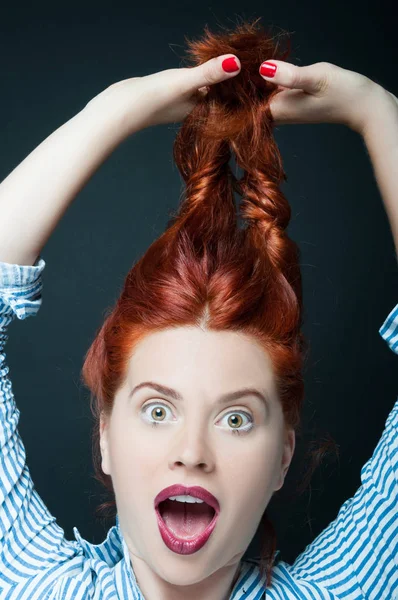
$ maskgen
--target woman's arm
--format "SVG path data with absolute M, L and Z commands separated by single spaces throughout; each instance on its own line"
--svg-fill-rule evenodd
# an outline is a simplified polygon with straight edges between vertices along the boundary
M 379 103 L 375 102 L 372 112 L 367 120 L 362 133 L 373 167 L 374 172 L 389 220 L 394 240 L 396 255 L 398 261 L 398 99 L 392 94 L 380 87 L 380 96 Z
M 363 136 L 371 160 L 378 185 L 390 223 L 398 259 L 398 99 L 390 92 L 366 76 L 327 62 L 321 62 L 306 66 L 299 66 L 283 61 L 271 59 L 276 69 L 271 76 L 260 73 L 265 80 L 270 81 L 279 87 L 278 93 L 273 96 L 270 105 L 272 115 L 276 125 L 305 123 L 342 123 Z
M 343 503 L 336 517 L 296 559 L 293 565 L 282 562 L 276 567 L 275 586 L 269 590 L 271 597 L 279 597 L 279 582 L 287 580 L 297 593 L 302 590 L 302 597 L 310 597 L 382 600 L 397 598 L 398 580 L 397 548 L 398 534 L 398 398 L 385 422 L 385 427 L 371 458 L 363 466 L 360 473 L 361 484 L 354 495 Z M 380 335 L 394 353 L 398 356 L 398 303 L 390 312 L 379 330 Z
M 180 121 L 192 110 L 205 87 L 233 77 L 239 72 L 223 71 L 222 62 L 229 54 L 215 57 L 196 67 L 169 69 L 142 77 L 134 77 L 114 83 L 92 99 L 83 110 L 44 140 L 0 185 L 0 261 L 32 266 L 50 235 L 74 198 L 112 151 L 125 139 L 140 129 L 158 124 Z
M 70 204 L 92 175 L 111 153 L 126 137 L 122 121 L 110 96 L 109 101 L 96 104 L 89 104 L 80 112 L 52 133 L 17 166 L 3 181 L 0 186 L 0 261 L 25 265 L 33 265 L 41 250 Z M 138 116 L 136 130 L 141 129 Z M 135 130 L 131 127 L 130 134 Z

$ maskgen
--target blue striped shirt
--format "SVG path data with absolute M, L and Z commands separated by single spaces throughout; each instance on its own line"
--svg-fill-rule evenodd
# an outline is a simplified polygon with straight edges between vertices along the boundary
M 136 579 L 118 519 L 101 544 L 95 545 L 82 538 L 77 528 L 73 528 L 75 540 L 65 540 L 64 530 L 58 525 L 34 487 L 26 461 L 25 449 L 17 428 L 20 414 L 15 402 L 4 351 L 8 324 L 16 317 L 20 319 L 36 315 L 41 305 L 42 280 L 41 275 L 46 263 L 40 256 L 33 266 L 25 266 L 0 262 L 0 600 L 7 600 L 131 600 L 144 600 Z M 398 443 L 397 439 L 398 399 L 386 421 L 385 428 L 372 456 L 361 470 L 361 485 L 353 497 L 344 502 L 336 518 L 298 557 L 292 566 L 281 560 L 274 565 L 271 586 L 266 589 L 266 598 L 282 600 L 297 599 L 301 600 L 364 599 L 375 600 L 398 599 Z M 257 559 L 242 560 L 240 573 L 230 596 L 230 600 L 260 600 L 265 598 L 265 578 L 260 578 Z M 398 353 L 398 303 L 378 331 L 394 353 Z

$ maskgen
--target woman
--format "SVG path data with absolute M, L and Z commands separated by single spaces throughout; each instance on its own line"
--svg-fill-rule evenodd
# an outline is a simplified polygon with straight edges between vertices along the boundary
M 398 528 L 397 436 L 398 402 L 394 405 L 373 456 L 361 471 L 362 485 L 353 498 L 345 502 L 334 522 L 292 564 L 276 563 L 272 527 L 266 526 L 263 560 L 259 568 L 255 561 L 241 560 L 260 523 L 266 523 L 266 508 L 273 494 L 282 487 L 293 456 L 303 397 L 302 369 L 306 348 L 300 329 L 302 322 L 301 278 L 296 244 L 285 234 L 291 211 L 278 186 L 284 176 L 281 159 L 272 135 L 272 123 L 343 123 L 364 137 L 398 250 L 397 181 L 393 171 L 398 159 L 398 102 L 394 95 L 366 77 L 328 63 L 300 67 L 287 63 L 267 35 L 253 22 L 220 37 L 209 33 L 189 47 L 196 66 L 124 80 L 107 88 L 28 156 L 0 185 L 1 351 L 1 427 L 0 598 L 15 599 L 129 598 L 151 600 L 253 598 L 394 598 L 398 592 L 397 546 Z M 74 527 L 76 541 L 69 541 L 34 489 L 25 460 L 25 450 L 16 428 L 19 418 L 5 361 L 4 348 L 9 322 L 36 314 L 41 304 L 41 274 L 46 264 L 39 253 L 64 212 L 87 180 L 123 139 L 144 127 L 185 120 L 175 142 L 174 156 L 186 183 L 186 198 L 164 233 L 127 275 L 123 292 L 98 333 L 86 357 L 82 375 L 91 392 L 97 429 L 94 449 L 98 477 L 116 497 L 117 522 L 101 545 L 89 544 Z M 398 304 L 379 330 L 391 349 L 398 354 Z M 238 230 L 232 190 L 242 193 L 241 213 L 247 227 Z M 237 181 L 228 165 L 232 149 L 246 176 Z M 259 66 L 264 58 L 271 58 L 267 71 Z

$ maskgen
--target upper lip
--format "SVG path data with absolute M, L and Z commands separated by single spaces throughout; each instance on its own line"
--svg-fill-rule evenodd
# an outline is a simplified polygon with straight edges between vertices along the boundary
M 212 507 L 218 516 L 220 509 L 219 503 L 216 497 L 203 487 L 199 486 L 194 486 L 188 487 L 181 484 L 175 484 L 163 489 L 156 497 L 154 503 L 156 509 L 161 501 L 167 500 L 170 496 L 189 495 L 200 499 L 204 501 Z

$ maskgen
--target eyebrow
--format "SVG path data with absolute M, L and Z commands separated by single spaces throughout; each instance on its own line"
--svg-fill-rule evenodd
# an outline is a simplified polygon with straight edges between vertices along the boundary
M 269 404 L 269 397 L 255 388 L 246 387 L 236 391 L 227 393 L 220 396 L 217 401 L 218 404 L 224 404 L 238 399 L 242 397 L 253 396 L 260 400 L 267 408 Z M 170 387 L 151 381 L 143 382 L 135 386 L 129 394 L 129 399 L 136 392 L 142 388 L 147 387 L 151 388 L 160 393 L 168 396 L 177 401 L 183 402 L 183 397 L 181 393 Z

